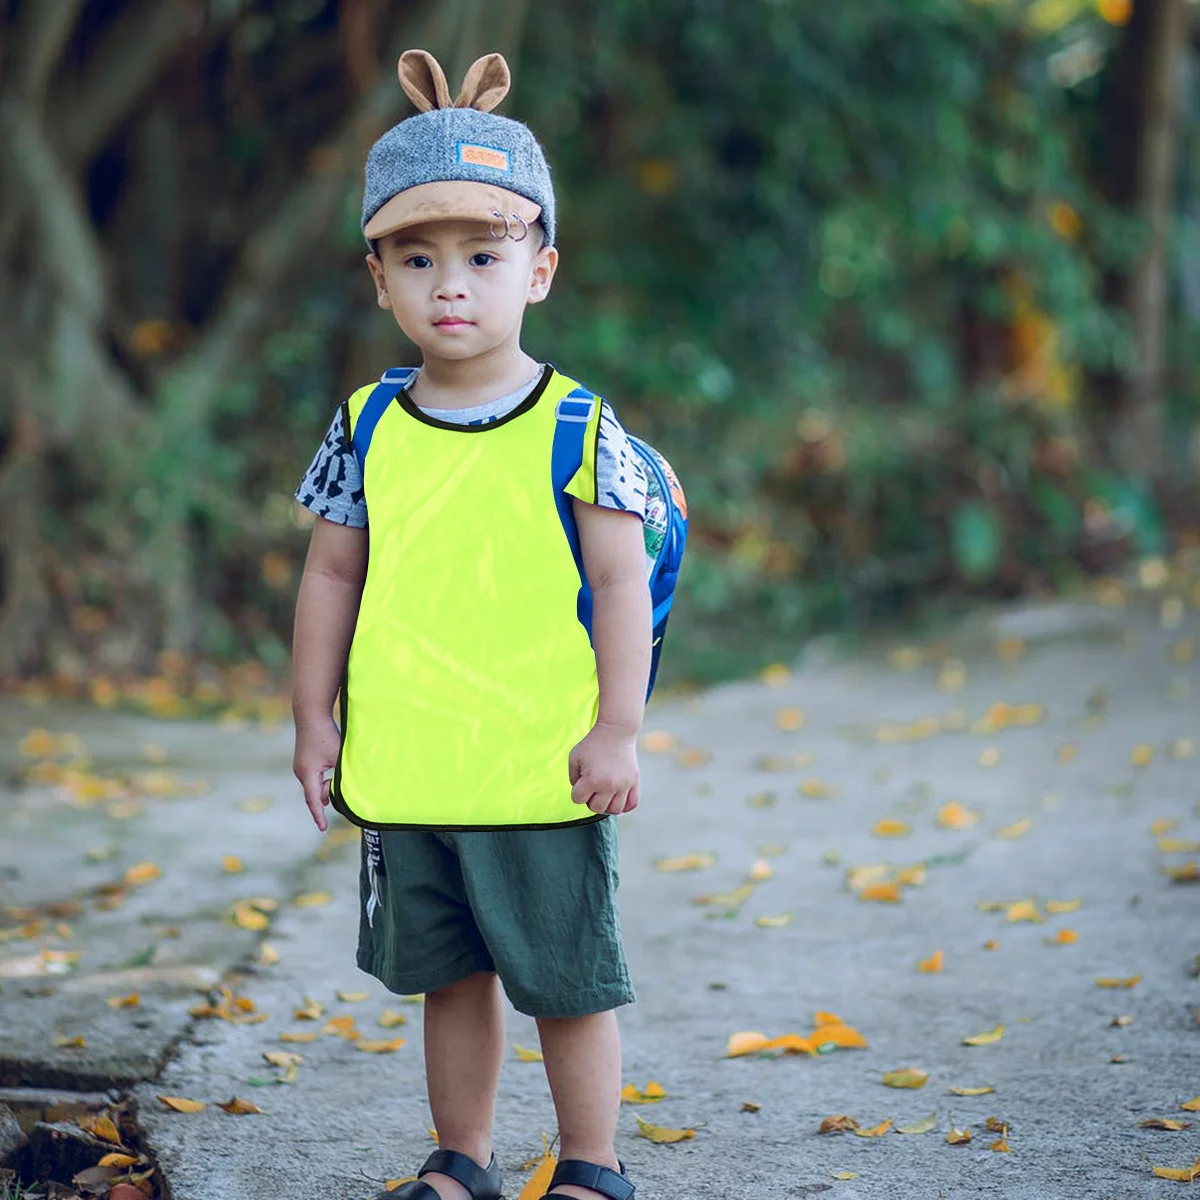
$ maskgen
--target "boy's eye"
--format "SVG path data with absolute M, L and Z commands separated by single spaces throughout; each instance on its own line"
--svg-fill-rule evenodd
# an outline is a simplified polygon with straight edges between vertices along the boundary
M 432 266 L 432 260 L 427 256 L 418 254 L 410 256 L 405 260 L 405 265 L 413 268 L 422 269 Z
M 480 252 L 473 255 L 470 260 L 470 265 L 477 267 L 485 267 L 496 260 L 496 256 L 487 252 Z

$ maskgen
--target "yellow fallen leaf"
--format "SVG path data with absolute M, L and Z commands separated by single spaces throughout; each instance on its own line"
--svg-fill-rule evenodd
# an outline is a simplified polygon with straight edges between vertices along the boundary
M 260 966 L 269 966 L 276 965 L 280 960 L 280 954 L 277 948 L 269 943 L 263 942 L 260 947 L 256 962 Z
M 1072 944 L 1078 941 L 1078 935 L 1077 931 L 1070 929 L 1061 929 L 1052 936 L 1046 939 L 1048 944 L 1059 944 L 1061 945 Z
M 1056 755 L 1058 762 L 1064 766 L 1075 760 L 1078 755 L 1078 746 L 1074 743 L 1063 743 L 1057 750 Z
M 792 673 L 790 668 L 783 664 L 775 663 L 763 668 L 760 674 L 760 679 L 766 686 L 778 688 L 783 686 L 791 679 Z
M 1196 1112 L 1200 1112 L 1200 1095 L 1191 1100 L 1183 1103 L 1180 1106 L 1182 1110 Z
M 273 803 L 272 797 L 267 796 L 254 796 L 238 802 L 236 807 L 241 811 L 247 813 L 256 813 L 265 811 L 271 807 Z
M 371 1040 L 358 1038 L 353 1042 L 358 1049 L 366 1052 L 380 1054 L 393 1052 L 405 1045 L 405 1038 L 399 1038 L 391 1040 Z
M 860 1127 L 858 1121 L 854 1118 L 844 1114 L 835 1114 L 823 1120 L 817 1133 L 824 1135 L 838 1134 L 857 1131 Z
M 729 1039 L 725 1057 L 729 1058 L 742 1056 L 761 1051 L 770 1043 L 771 1039 L 764 1034 L 753 1031 L 743 1031 L 732 1034 Z
M 918 1089 L 924 1087 L 929 1079 L 929 1072 L 915 1068 L 903 1068 L 883 1073 L 882 1080 L 885 1086 L 907 1089 Z
M 1134 1019 L 1133 1015 L 1118 1015 L 1111 1020 L 1111 1027 L 1126 1027 L 1132 1024 Z
M 1171 1168 L 1157 1166 L 1153 1167 L 1153 1172 L 1157 1177 L 1169 1180 L 1187 1183 L 1193 1183 L 1200 1179 L 1200 1157 L 1193 1162 L 1192 1167 L 1184 1168 Z
M 641 747 L 645 752 L 657 754 L 668 753 L 674 750 L 678 743 L 677 738 L 671 733 L 661 730 L 647 731 L 641 739 Z
M 711 754 L 708 750 L 697 747 L 683 747 L 676 756 L 676 761 L 679 766 L 686 768 L 696 768 L 707 764 L 711 759 Z
M 1132 765 L 1138 767 L 1143 767 L 1149 764 L 1153 760 L 1154 754 L 1154 748 L 1147 744 L 1143 743 L 1135 746 L 1131 752 L 1130 759 Z
M 1104 977 L 1096 979 L 1096 985 L 1101 988 L 1126 990 L 1135 987 L 1140 981 L 1142 977 L 1141 974 L 1124 978 Z
M 871 1138 L 882 1137 L 892 1128 L 893 1121 L 890 1117 L 876 1126 L 869 1129 L 856 1128 L 852 1130 L 855 1136 L 867 1138 Z
M 242 1115 L 261 1114 L 264 1110 L 250 1101 L 240 1098 L 235 1095 L 227 1102 L 217 1104 L 221 1109 L 232 1115 Z
M 784 927 L 790 924 L 793 918 L 793 914 L 789 912 L 773 916 L 764 916 L 756 918 L 755 922 L 756 926 L 766 928 L 775 928 Z
M 1184 865 L 1176 867 L 1164 867 L 1163 873 L 1175 883 L 1193 883 L 1200 882 L 1200 864 L 1196 861 L 1190 861 Z
M 1200 841 L 1175 838 L 1164 838 L 1158 839 L 1157 848 L 1161 853 L 1169 854 L 1184 853 L 1200 853 Z
M 519 1061 L 529 1063 L 540 1062 L 544 1062 L 544 1057 L 541 1051 L 514 1044 L 513 1048 Z
M 800 708 L 788 707 L 780 710 L 776 713 L 775 722 L 779 729 L 785 731 L 796 731 L 802 729 L 806 721 L 806 715 Z
M 761 1111 L 761 1104 L 754 1102 L 744 1102 L 740 1111 L 750 1113 L 757 1113 Z
M 819 1028 L 825 1026 L 840 1026 L 846 1024 L 839 1015 L 828 1011 L 818 1010 L 813 1014 L 813 1025 Z
M 1193 738 L 1177 738 L 1171 740 L 1167 746 L 1168 755 L 1174 759 L 1185 759 L 1193 757 L 1196 751 L 1196 744 Z
M 341 1037 L 351 1040 L 359 1038 L 360 1034 L 355 1027 L 355 1017 L 348 1015 L 344 1015 L 331 1018 L 322 1026 L 322 1033 Z
M 243 860 L 235 855 L 227 854 L 223 856 L 221 861 L 223 870 L 227 873 L 234 874 L 244 872 L 246 868 Z
M 995 1091 L 994 1087 L 988 1086 L 980 1087 L 954 1087 L 948 1088 L 949 1094 L 961 1097 L 972 1097 L 992 1093 Z
M 838 787 L 828 784 L 816 777 L 811 777 L 802 781 L 798 787 L 798 793 L 808 798 L 825 799 L 834 798 L 838 793 Z
M 667 1094 L 661 1085 L 653 1081 L 649 1081 L 643 1090 L 632 1084 L 625 1085 L 621 1090 L 620 1097 L 623 1103 L 639 1104 L 656 1102 L 665 1098 Z
M 897 903 L 902 902 L 902 895 L 899 885 L 894 882 L 868 884 L 858 892 L 859 900 L 866 902 Z
M 296 1052 L 284 1051 L 262 1051 L 262 1056 L 267 1063 L 271 1065 L 285 1068 L 298 1065 L 304 1061 L 303 1056 Z
M 871 832 L 874 836 L 882 838 L 896 838 L 908 836 L 913 829 L 908 822 L 895 818 L 882 818 L 873 825 Z
M 1011 1148 L 1006 1140 L 1006 1134 L 1002 1134 L 998 1139 L 989 1145 L 989 1150 L 994 1152 L 1007 1153 L 1011 1152 Z
M 977 1046 L 992 1044 L 998 1042 L 1003 1036 L 1005 1029 L 1004 1024 L 998 1024 L 994 1029 L 962 1039 L 962 1044 L 966 1045 Z
M 110 1117 L 101 1114 L 99 1115 L 86 1115 L 78 1121 L 78 1126 L 101 1140 L 120 1146 L 123 1142 L 116 1125 Z
M 61 1034 L 56 1034 L 52 1040 L 52 1045 L 58 1048 L 86 1048 L 86 1041 L 84 1035 L 69 1036 Z
M 638 1135 L 658 1144 L 669 1144 L 694 1139 L 696 1135 L 693 1129 L 674 1129 L 654 1125 L 637 1116 Z
M 207 1103 L 180 1097 L 172 1097 L 161 1095 L 155 1096 L 167 1107 L 175 1111 L 183 1113 L 193 1113 L 201 1111 L 207 1107 Z
M 126 884 L 130 886 L 135 886 L 145 884 L 161 877 L 162 871 L 158 865 L 152 862 L 142 862 L 127 869 L 123 877 Z
M 794 1033 L 781 1035 L 772 1039 L 761 1048 L 765 1051 L 779 1049 L 783 1050 L 787 1053 L 806 1053 L 812 1056 L 816 1054 L 814 1046 L 810 1040 Z
M 1022 900 L 1009 905 L 1006 911 L 1006 920 L 1011 923 L 1022 922 L 1029 922 L 1042 923 L 1044 919 L 1035 902 L 1031 900 Z
M 902 887 L 918 887 L 923 886 L 927 878 L 927 869 L 923 863 L 920 863 L 898 869 L 893 882 Z
M 748 877 L 751 881 L 758 882 L 763 882 L 771 879 L 774 875 L 774 869 L 771 864 L 764 859 L 756 859 L 752 865 L 749 872 Z
M 332 894 L 327 891 L 314 891 L 294 896 L 292 902 L 295 906 L 304 908 L 324 906 L 332 900 Z
M 1157 838 L 1178 827 L 1180 823 L 1176 818 L 1163 817 L 1159 818 L 1152 822 L 1149 828 L 1150 835 Z
M 958 1145 L 968 1143 L 973 1139 L 969 1129 L 952 1128 L 948 1134 L 946 1140 L 949 1145 Z
M 819 1025 L 807 1040 L 816 1048 L 833 1045 L 839 1048 L 868 1048 L 868 1043 L 861 1033 L 846 1024 Z
M 698 905 L 708 905 L 731 908 L 739 907 L 753 894 L 755 884 L 747 883 L 730 891 L 703 895 L 695 897 L 693 902 Z
M 1010 906 L 1009 902 L 994 900 L 983 900 L 977 902 L 976 907 L 980 912 L 986 913 L 1006 911 Z
M 983 949 L 990 951 L 998 950 L 999 946 L 998 942 L 994 939 L 988 939 L 983 945 Z
M 1032 818 L 1027 817 L 995 830 L 995 837 L 1008 840 L 1019 838 L 1028 832 L 1032 825 Z
M 981 752 L 979 759 L 980 765 L 986 768 L 991 768 L 997 765 L 1001 759 L 1001 755 L 999 750 L 995 748 L 987 748 Z
M 916 968 L 919 972 L 926 973 L 939 973 L 944 971 L 944 952 L 941 950 L 936 950 L 931 956 L 918 962 Z
M 937 1116 L 936 1112 L 923 1119 L 910 1125 L 896 1127 L 896 1132 L 900 1134 L 924 1134 L 932 1131 L 936 1125 Z
M 238 901 L 234 906 L 232 916 L 234 923 L 246 930 L 255 932 L 264 930 L 269 926 L 270 922 L 268 915 L 255 905 L 252 900 Z
M 384 1028 L 393 1028 L 407 1023 L 407 1018 L 403 1013 L 389 1008 L 385 1010 L 378 1019 L 378 1024 Z
M 136 1007 L 140 1005 L 140 996 L 136 991 L 123 996 L 112 996 L 107 998 L 106 1002 L 110 1008 L 123 1008 Z
M 1051 900 L 1046 902 L 1045 907 L 1047 912 L 1053 914 L 1064 914 L 1076 911 L 1082 906 L 1082 898 L 1077 898 L 1069 901 L 1057 901 Z
M 976 824 L 980 819 L 980 814 L 970 809 L 958 802 L 948 802 L 941 807 L 935 817 L 936 823 L 945 828 L 958 830 L 968 828 Z
M 715 865 L 718 860 L 716 855 L 711 853 L 694 853 L 676 857 L 658 859 L 654 861 L 655 869 L 661 872 L 673 872 L 690 871 L 704 869 Z
M 134 1165 L 139 1161 L 135 1157 L 127 1154 L 115 1152 L 104 1154 L 96 1165 L 103 1167 L 114 1167 L 120 1169 L 124 1169 Z
M 289 1043 L 310 1043 L 315 1041 L 317 1036 L 315 1032 L 289 1032 L 280 1033 L 280 1040 Z
M 547 1151 L 538 1161 L 531 1175 L 516 1200 L 541 1200 L 549 1188 L 551 1179 L 557 1166 L 557 1158 Z
M 294 1016 L 297 1019 L 310 1020 L 319 1020 L 324 1013 L 324 1005 L 317 1001 L 305 996 L 305 1006 L 294 1011 Z
M 1177 1132 L 1191 1128 L 1192 1122 L 1168 1118 L 1156 1117 L 1146 1119 L 1141 1122 L 1141 1127 L 1159 1130 Z
M 339 1000 L 348 1003 L 355 1003 L 365 1001 L 370 998 L 368 991 L 348 991 L 338 990 L 335 994 Z

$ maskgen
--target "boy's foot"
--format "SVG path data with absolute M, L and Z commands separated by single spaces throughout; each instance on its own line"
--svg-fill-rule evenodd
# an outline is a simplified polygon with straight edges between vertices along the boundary
M 430 1155 L 421 1169 L 417 1180 L 403 1185 L 394 1192 L 381 1194 L 377 1200 L 430 1200 L 434 1195 L 439 1200 L 501 1200 L 501 1173 L 493 1153 L 486 1169 L 469 1156 L 453 1151 L 437 1150 Z
M 611 1167 L 575 1159 L 564 1159 L 559 1162 L 551 1181 L 550 1189 L 545 1195 L 544 1200 L 634 1200 L 635 1189 L 625 1176 L 623 1164 L 618 1161 L 619 1171 Z

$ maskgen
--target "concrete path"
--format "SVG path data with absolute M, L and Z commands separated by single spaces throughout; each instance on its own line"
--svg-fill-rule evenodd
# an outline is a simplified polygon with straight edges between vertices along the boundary
M 1200 1157 L 1200 1115 L 1179 1108 L 1200 1092 L 1200 889 L 1163 874 L 1198 858 L 1164 843 L 1200 840 L 1199 682 L 1192 653 L 1200 633 L 1194 595 L 1182 607 L 1154 592 L 1131 594 L 1127 608 L 1084 604 L 1022 609 L 971 623 L 941 645 L 885 647 L 853 662 L 827 661 L 654 708 L 647 738 L 643 808 L 622 822 L 622 920 L 639 1002 L 622 1012 L 627 1083 L 660 1082 L 667 1099 L 622 1110 L 620 1152 L 644 1200 L 829 1196 L 831 1200 L 956 1197 L 1132 1200 L 1178 1194 L 1152 1167 L 1185 1167 Z M 163 867 L 163 877 L 129 890 L 122 908 L 67 918 L 72 938 L 0 943 L 0 1083 L 134 1084 L 141 1129 L 177 1200 L 367 1199 L 386 1179 L 409 1175 L 432 1148 L 422 1082 L 419 1004 L 405 1004 L 355 969 L 357 846 L 323 847 L 288 776 L 289 735 L 120 720 L 94 713 L 57 721 L 121 764 L 158 742 L 181 780 L 207 779 L 205 795 L 144 799 L 142 816 L 107 818 L 102 805 L 75 809 L 46 787 L 10 794 L 0 815 L 1 903 L 34 905 L 80 893 L 146 859 Z M 514 1198 L 555 1119 L 541 1067 L 512 1053 L 503 1078 L 496 1146 Z M 818 1010 L 834 1012 L 863 1035 L 869 1047 L 809 1055 L 724 1057 L 732 1033 L 809 1034 Z M 191 1018 L 188 970 L 225 973 L 228 985 L 269 1017 L 257 1025 Z M 280 1033 L 317 1030 L 337 1015 L 353 1015 L 365 1038 L 407 1037 L 395 1054 L 363 1053 L 341 1036 L 288 1045 Z M 226 923 L 231 904 L 254 895 L 278 899 L 267 937 L 279 961 L 255 966 L 258 936 Z M 4 963 L 47 946 L 84 949 L 72 975 L 4 980 Z M 846 1113 L 867 1129 L 889 1119 L 902 1128 L 936 1112 L 931 1132 L 866 1138 L 817 1134 L 824 1118 Z M 108 971 L 156 943 L 137 1009 L 106 1006 L 126 983 Z M 887 884 L 883 863 L 908 870 L 899 903 L 865 901 L 849 884 Z M 696 1135 L 672 1146 L 637 1137 L 637 1117 Z M 0 713 L 9 750 L 39 715 L 10 705 Z M 292 1084 L 253 1085 L 285 1074 L 261 1057 L 278 1049 L 301 1054 Z M 716 863 L 695 871 L 660 872 L 655 860 L 687 854 L 715 854 Z M 882 1074 L 909 1066 L 930 1073 L 921 1090 L 886 1088 Z M 158 1093 L 209 1101 L 203 1113 L 168 1112 Z M 263 1115 L 231 1116 L 215 1106 L 236 1094 L 261 1106 Z M 536 1046 L 534 1023 L 512 1013 L 510 1042 Z M 120 852 L 105 863 L 86 864 L 86 849 L 113 840 Z M 86 1048 L 51 1048 L 54 1030 L 87 1035 Z M 1141 1127 L 1153 1116 L 1196 1122 L 1178 1133 Z M 376 1020 L 387 1006 L 407 1014 L 407 1025 L 385 1031 Z M 1007 1126 L 1008 1154 L 994 1150 L 989 1117 Z M 319 1024 L 292 1016 L 311 999 L 325 1007 Z M 999 1041 L 970 1047 L 962 1039 L 1002 1025 Z M 249 873 L 226 875 L 219 859 L 239 854 Z M 772 874 L 738 895 L 758 859 Z M 269 795 L 272 807 L 248 814 L 237 802 Z M 1130 989 L 1099 988 L 1097 978 L 1138 978 Z M 325 891 L 329 903 L 298 907 L 292 897 Z M 939 974 L 915 969 L 938 950 L 945 962 Z M 1047 914 L 1047 902 L 1078 901 L 1077 910 Z M 970 1130 L 970 1143 L 947 1144 L 951 1128 Z M 975 824 L 947 829 L 936 818 L 944 813 Z M 369 993 L 367 1000 L 339 1001 L 338 990 Z M 983 1088 L 986 1095 L 953 1096 L 948 1088 Z

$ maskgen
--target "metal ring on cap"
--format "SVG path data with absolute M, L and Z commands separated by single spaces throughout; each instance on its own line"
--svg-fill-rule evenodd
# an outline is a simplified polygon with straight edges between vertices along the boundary
M 489 236 L 494 240 L 504 240 L 510 236 L 510 228 L 508 218 L 497 210 L 492 210 L 490 215 L 498 220 L 503 220 L 504 224 L 504 233 L 496 233 L 493 226 L 489 223 Z
M 518 214 L 514 212 L 510 214 L 515 220 L 519 222 L 522 228 L 522 234 L 520 238 L 513 236 L 512 239 L 515 242 L 521 242 L 528 236 L 529 230 L 527 222 Z

